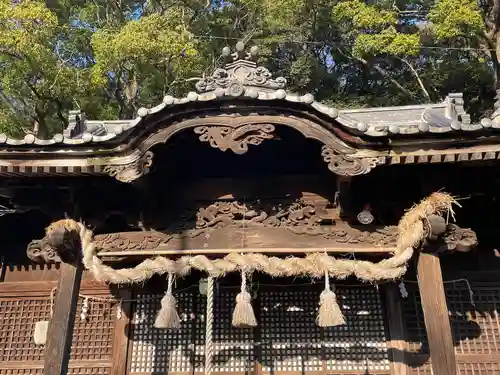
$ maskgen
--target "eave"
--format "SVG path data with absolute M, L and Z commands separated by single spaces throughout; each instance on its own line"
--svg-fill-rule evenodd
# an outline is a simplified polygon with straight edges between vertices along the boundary
M 286 91 L 286 81 L 283 77 L 273 78 L 270 72 L 253 61 L 254 56 L 241 51 L 232 55 L 233 60 L 207 78 L 200 80 L 196 85 L 198 92 L 191 92 L 181 98 L 166 96 L 160 104 L 152 108 L 140 108 L 136 119 L 115 121 L 87 121 L 81 113 L 72 111 L 69 128 L 45 141 L 30 134 L 21 139 L 14 139 L 0 133 L 0 175 L 9 177 L 110 175 L 123 182 L 132 182 L 149 172 L 153 156 L 151 148 L 160 143 L 168 143 L 172 136 L 182 131 L 193 130 L 200 140 L 222 150 L 229 148 L 238 153 L 244 153 L 250 144 L 246 137 L 252 137 L 248 129 L 260 134 L 257 145 L 273 136 L 274 128 L 289 127 L 322 144 L 322 155 L 330 170 L 341 175 L 355 175 L 367 173 L 375 167 L 383 165 L 437 163 L 496 160 L 500 152 L 500 140 L 496 130 L 500 128 L 500 118 L 496 112 L 491 119 L 484 119 L 472 125 L 464 109 L 462 94 L 449 94 L 442 103 L 379 108 L 339 109 L 317 102 L 312 94 L 299 95 Z M 242 151 L 217 142 L 233 142 L 234 147 L 244 145 Z M 263 130 L 266 124 L 270 125 L 268 134 Z M 223 129 L 231 134 L 223 133 L 215 134 Z M 216 132 L 207 134 L 208 128 Z

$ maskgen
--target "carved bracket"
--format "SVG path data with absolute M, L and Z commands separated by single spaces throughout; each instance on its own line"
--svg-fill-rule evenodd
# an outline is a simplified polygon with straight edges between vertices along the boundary
M 136 180 L 142 176 L 149 173 L 152 164 L 153 154 L 151 151 L 147 151 L 140 157 L 132 162 L 128 164 L 118 165 L 108 165 L 104 168 L 104 172 L 121 182 L 128 183 L 132 182 Z
M 47 242 L 43 240 L 34 240 L 29 243 L 27 247 L 27 255 L 30 260 L 38 264 L 47 264 L 60 263 L 61 259 L 57 251 L 52 247 L 47 244 Z
M 443 250 L 448 251 L 468 252 L 474 249 L 478 245 L 478 241 L 476 233 L 472 229 L 466 228 L 462 228 L 454 224 L 448 224 L 447 229 L 442 239 L 444 243 Z
M 249 145 L 260 145 L 264 140 L 273 138 L 274 134 L 271 133 L 276 129 L 272 124 L 248 124 L 235 128 L 227 126 L 200 126 L 193 129 L 195 133 L 200 135 L 199 140 L 203 142 L 209 142 L 210 146 L 225 151 L 229 149 L 236 154 L 243 154 L 247 152 Z
M 472 229 L 466 228 L 462 228 L 454 224 L 447 224 L 445 219 L 443 217 L 436 215 L 432 215 L 426 219 L 425 228 L 427 234 L 427 238 L 430 243 L 437 244 L 437 253 L 445 252 L 449 251 L 468 252 L 474 249 L 478 244 L 477 234 Z
M 354 176 L 368 173 L 380 163 L 379 158 L 357 158 L 347 154 L 341 154 L 326 145 L 322 147 L 322 152 L 321 154 L 324 160 L 328 165 L 329 170 L 341 176 Z
M 50 235 L 49 235 L 40 240 L 35 240 L 29 243 L 27 249 L 27 254 L 28 258 L 36 263 L 43 264 L 49 264 L 62 262 L 69 263 L 73 263 L 78 260 L 81 247 L 79 233 L 75 230 L 70 231 L 63 228 L 52 231 Z

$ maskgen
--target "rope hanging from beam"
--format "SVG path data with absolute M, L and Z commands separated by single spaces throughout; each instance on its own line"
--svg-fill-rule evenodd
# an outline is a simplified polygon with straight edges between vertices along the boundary
M 213 314 L 214 294 L 215 291 L 214 286 L 214 281 L 213 277 L 209 277 L 207 285 L 207 295 L 206 316 L 205 339 L 205 375 L 210 375 L 213 371 L 213 359 L 214 355 L 213 338 L 213 322 L 214 318 Z
M 47 227 L 47 235 L 54 231 L 62 229 L 79 233 L 84 266 L 91 271 L 97 280 L 116 284 L 141 283 L 146 281 L 156 274 L 161 275 L 168 274 L 171 281 L 174 276 L 181 277 L 186 275 L 192 270 L 204 271 L 212 278 L 221 277 L 230 272 L 240 272 L 244 275 L 254 272 L 262 272 L 274 277 L 305 276 L 314 278 L 331 277 L 343 280 L 353 275 L 365 282 L 375 282 L 398 279 L 404 275 L 407 269 L 407 263 L 413 255 L 414 251 L 429 234 L 426 223 L 431 215 L 453 215 L 453 205 L 458 203 L 447 193 L 437 192 L 427 197 L 404 214 L 398 225 L 400 231 L 397 243 L 397 250 L 393 257 L 377 262 L 358 260 L 338 259 L 325 253 L 311 253 L 304 257 L 290 257 L 286 258 L 272 257 L 256 253 L 239 254 L 231 253 L 220 259 L 211 259 L 204 255 L 190 256 L 183 256 L 175 260 L 160 256 L 145 260 L 134 268 L 115 269 L 103 263 L 96 253 L 92 231 L 83 224 L 71 219 L 60 220 Z M 246 311 L 249 315 L 242 318 L 244 320 L 253 314 L 249 302 Z M 331 321 L 343 321 L 340 317 Z M 238 321 L 233 320 L 233 324 L 239 326 Z M 329 298 L 332 303 L 336 303 L 334 298 Z M 172 308 L 173 303 L 165 304 Z M 170 299 L 171 288 L 169 294 L 166 299 Z M 242 277 L 243 283 L 246 277 Z M 332 311 L 338 311 L 334 307 Z

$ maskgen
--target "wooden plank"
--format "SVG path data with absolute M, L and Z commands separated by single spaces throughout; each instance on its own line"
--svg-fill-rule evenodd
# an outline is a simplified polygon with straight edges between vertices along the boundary
M 120 319 L 116 320 L 113 344 L 113 351 L 112 362 L 113 366 L 111 368 L 110 375 L 125 375 L 127 372 L 127 367 L 130 323 L 131 311 L 131 291 L 126 289 L 121 289 L 119 292 L 119 298 L 125 301 L 121 303 L 122 313 Z
M 384 304 L 386 311 L 386 318 L 389 336 L 388 347 L 389 357 L 392 362 L 391 367 L 391 375 L 405 375 L 409 374 L 409 370 L 406 361 L 405 355 L 408 349 L 404 327 L 400 295 L 397 284 L 388 284 L 383 287 L 384 295 Z
M 144 257 L 172 255 L 224 255 L 232 253 L 242 254 L 249 253 L 276 254 L 290 254 L 325 253 L 342 253 L 346 254 L 357 253 L 369 255 L 385 255 L 389 256 L 395 252 L 396 248 L 351 248 L 348 250 L 344 247 L 312 247 L 310 248 L 244 248 L 222 249 L 216 249 L 207 251 L 206 249 L 176 250 L 150 250 L 128 251 L 121 251 L 99 252 L 97 255 L 105 261 L 109 258 L 114 257 L 129 257 L 133 256 Z
M 44 282 L 48 281 L 52 281 L 57 282 L 59 275 L 59 271 L 60 265 L 58 264 L 11 264 L 6 265 L 5 275 L 4 282 L 19 282 L 29 281 L 33 282 L 38 281 Z
M 419 257 L 417 271 L 420 294 L 424 318 L 432 361 L 432 367 L 434 374 L 445 375 L 456 375 L 457 371 L 455 354 L 450 323 L 443 282 L 439 257 L 434 255 L 422 252 Z
M 17 282 L 30 282 L 34 283 L 43 282 L 41 283 L 50 282 L 57 283 L 59 279 L 60 262 L 56 264 L 39 264 L 26 266 L 24 265 L 6 265 L 5 276 L 4 282 Z M 82 282 L 93 280 L 95 282 L 94 277 L 90 271 L 85 271 L 82 278 Z
M 491 363 L 496 364 L 500 363 L 500 354 L 479 354 L 476 353 L 472 354 L 456 354 L 456 364 L 465 363 L 477 363 L 486 364 Z M 427 354 L 412 353 L 407 359 L 408 365 L 414 368 L 421 365 L 425 363 L 432 363 L 432 361 Z
M 262 375 L 304 375 L 305 373 L 308 375 L 325 375 L 325 373 L 320 371 L 306 371 L 308 372 L 300 371 L 273 371 L 271 372 L 267 371 L 262 373 Z M 202 372 L 189 373 L 191 372 L 168 372 L 168 375 L 206 375 Z M 358 375 L 360 374 L 359 370 L 342 370 L 342 375 Z M 383 370 L 370 370 L 369 375 L 387 375 L 387 371 Z M 155 375 L 160 373 L 150 372 L 134 372 L 133 375 Z M 230 372 L 231 375 L 249 375 L 248 372 L 239 371 Z M 229 372 L 212 372 L 212 375 L 227 375 Z M 329 374 L 333 375 L 337 374 L 334 372 L 329 372 Z
M 355 252 L 372 253 L 387 253 L 395 250 L 398 232 L 395 227 L 390 228 L 379 226 L 360 226 L 352 227 L 343 223 L 337 223 L 337 225 L 323 225 L 314 227 L 315 232 L 309 233 L 308 228 L 304 226 L 291 228 L 281 227 L 246 226 L 242 228 L 229 228 L 215 229 L 205 232 L 197 230 L 173 234 L 160 232 L 146 231 L 113 233 L 95 236 L 95 241 L 99 256 L 125 256 L 186 254 L 187 252 L 213 254 L 220 252 L 227 253 L 232 251 L 239 252 L 254 249 L 258 252 L 302 252 L 312 249 L 322 252 L 327 251 L 349 253 Z
M 83 271 L 83 265 L 78 259 L 75 265 L 64 263 L 61 266 L 59 280 L 56 293 L 56 299 L 53 310 L 53 314 L 49 326 L 47 340 L 44 357 L 44 375 L 66 375 L 68 370 L 73 332 L 81 279 Z
M 28 370 L 33 369 L 43 369 L 44 365 L 44 361 L 10 361 L 6 363 L 0 363 L 0 370 L 15 370 L 24 369 Z M 104 367 L 105 368 L 112 367 L 112 365 L 109 361 L 91 360 L 76 360 L 70 361 L 69 368 L 72 369 L 84 369 Z M 120 375 L 125 375 L 124 373 Z
M 36 296 L 45 297 L 49 295 L 50 291 L 58 285 L 58 282 L 43 281 L 39 282 L 27 281 L 29 282 L 8 282 L 0 283 L 0 297 L 19 297 Z M 85 280 L 80 282 L 80 290 L 93 295 L 111 295 L 107 284 L 93 280 Z
M 266 199 L 291 196 L 304 198 L 309 201 L 322 200 L 333 200 L 335 193 L 335 180 L 331 178 L 331 175 L 327 174 L 322 176 L 314 175 L 281 175 L 271 176 L 264 178 L 253 178 L 249 177 L 245 178 L 205 178 L 198 180 L 194 183 L 189 181 L 183 182 L 175 189 L 177 193 L 172 196 L 175 201 L 190 205 L 194 202 L 210 202 L 221 199 L 241 199 L 250 200 L 255 198 Z

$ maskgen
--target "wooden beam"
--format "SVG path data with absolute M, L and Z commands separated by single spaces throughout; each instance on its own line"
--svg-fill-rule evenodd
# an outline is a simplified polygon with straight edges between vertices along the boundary
M 385 247 L 368 247 L 364 248 L 354 247 L 348 250 L 344 247 L 312 247 L 310 248 L 244 248 L 222 249 L 197 249 L 175 250 L 147 250 L 101 251 L 97 253 L 97 256 L 102 258 L 111 257 L 120 257 L 141 256 L 146 257 L 155 256 L 178 255 L 224 255 L 232 253 L 244 253 L 281 254 L 291 254 L 326 253 L 348 254 L 352 253 L 384 255 L 391 256 L 397 249 L 393 247 L 383 248 Z
M 422 252 L 419 257 L 417 270 L 418 276 L 418 282 L 424 318 L 430 350 L 433 373 L 441 375 L 456 375 L 457 371 L 454 347 L 443 282 L 441 271 L 440 261 L 438 257 L 432 254 Z
M 44 375 L 67 375 L 68 369 L 74 325 L 81 280 L 83 272 L 83 264 L 78 260 L 75 265 L 67 263 L 61 265 L 59 278 L 52 315 L 49 326 L 44 357 Z
M 93 240 L 100 256 L 110 255 L 114 256 L 141 255 L 161 255 L 184 254 L 188 251 L 210 254 L 216 251 L 230 252 L 234 249 L 237 252 L 259 249 L 258 252 L 303 252 L 308 249 L 319 249 L 320 253 L 326 251 L 347 253 L 356 252 L 388 252 L 395 251 L 398 234 L 397 227 L 373 226 L 362 226 L 352 227 L 339 221 L 336 225 L 330 225 L 311 227 L 306 225 L 294 227 L 268 227 L 247 225 L 243 228 L 200 229 L 173 234 L 155 231 L 122 232 L 96 235 Z M 311 234 L 308 229 L 314 230 Z

